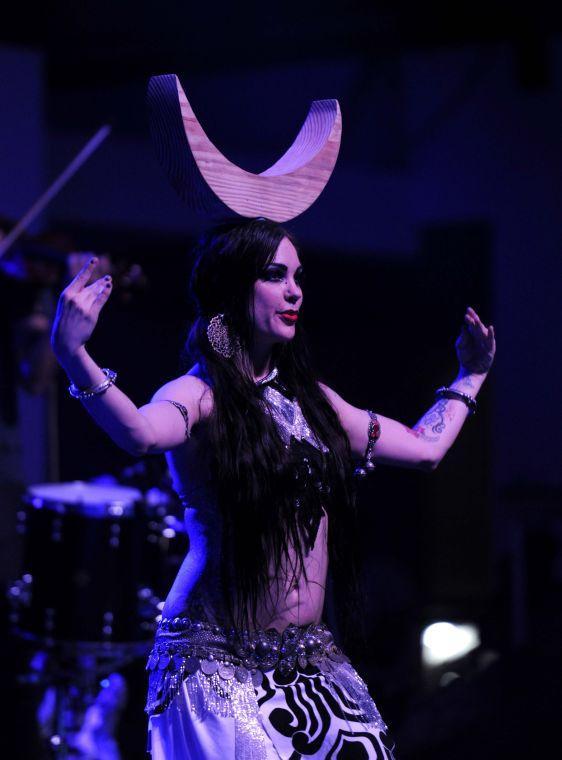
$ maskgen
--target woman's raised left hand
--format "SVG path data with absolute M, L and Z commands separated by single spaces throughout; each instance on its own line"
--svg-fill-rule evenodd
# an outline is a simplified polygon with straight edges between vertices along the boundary
M 488 372 L 493 362 L 496 349 L 495 335 L 493 326 L 486 327 L 481 321 L 477 313 L 471 307 L 467 307 L 461 332 L 455 343 L 455 347 L 461 370 L 469 373 L 484 374 Z

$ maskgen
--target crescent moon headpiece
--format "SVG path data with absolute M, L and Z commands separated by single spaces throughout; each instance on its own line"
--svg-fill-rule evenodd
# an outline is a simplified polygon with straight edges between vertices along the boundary
M 341 112 L 336 99 L 313 101 L 305 121 L 293 144 L 277 162 L 260 174 L 248 172 L 229 161 L 213 144 L 206 135 L 193 111 L 177 76 L 170 74 L 152 77 L 148 89 L 148 100 L 151 132 L 158 158 L 178 194 L 192 209 L 212 217 L 235 213 L 244 218 L 264 217 L 277 222 L 289 221 L 305 211 L 317 199 L 329 180 L 337 159 L 341 138 Z

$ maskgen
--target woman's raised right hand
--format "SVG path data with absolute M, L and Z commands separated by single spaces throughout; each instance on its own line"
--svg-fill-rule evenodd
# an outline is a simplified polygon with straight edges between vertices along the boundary
M 51 334 L 51 345 L 55 354 L 59 359 L 74 355 L 89 339 L 97 323 L 100 311 L 107 301 L 112 289 L 112 281 L 110 275 L 103 276 L 88 285 L 87 284 L 99 260 L 94 257 L 87 261 L 78 273 L 61 293 L 59 300 Z

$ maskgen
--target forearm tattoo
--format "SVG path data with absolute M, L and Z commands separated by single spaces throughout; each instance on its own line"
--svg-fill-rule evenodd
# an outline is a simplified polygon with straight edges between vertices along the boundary
M 446 426 L 446 420 L 453 419 L 448 404 L 449 399 L 440 399 L 422 418 L 412 430 L 421 439 L 432 443 L 437 442 L 444 431 Z
M 438 441 L 438 436 L 429 436 L 425 428 L 421 426 L 421 420 L 420 423 L 417 423 L 418 426 L 411 428 L 404 426 L 405 431 L 417 438 L 424 441 L 428 443 L 433 443 Z

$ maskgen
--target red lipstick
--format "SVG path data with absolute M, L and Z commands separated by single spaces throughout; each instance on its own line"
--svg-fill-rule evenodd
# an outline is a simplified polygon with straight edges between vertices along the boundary
M 287 324 L 294 324 L 296 323 L 298 319 L 298 315 L 297 313 L 285 312 L 280 312 L 279 315 L 283 321 Z

